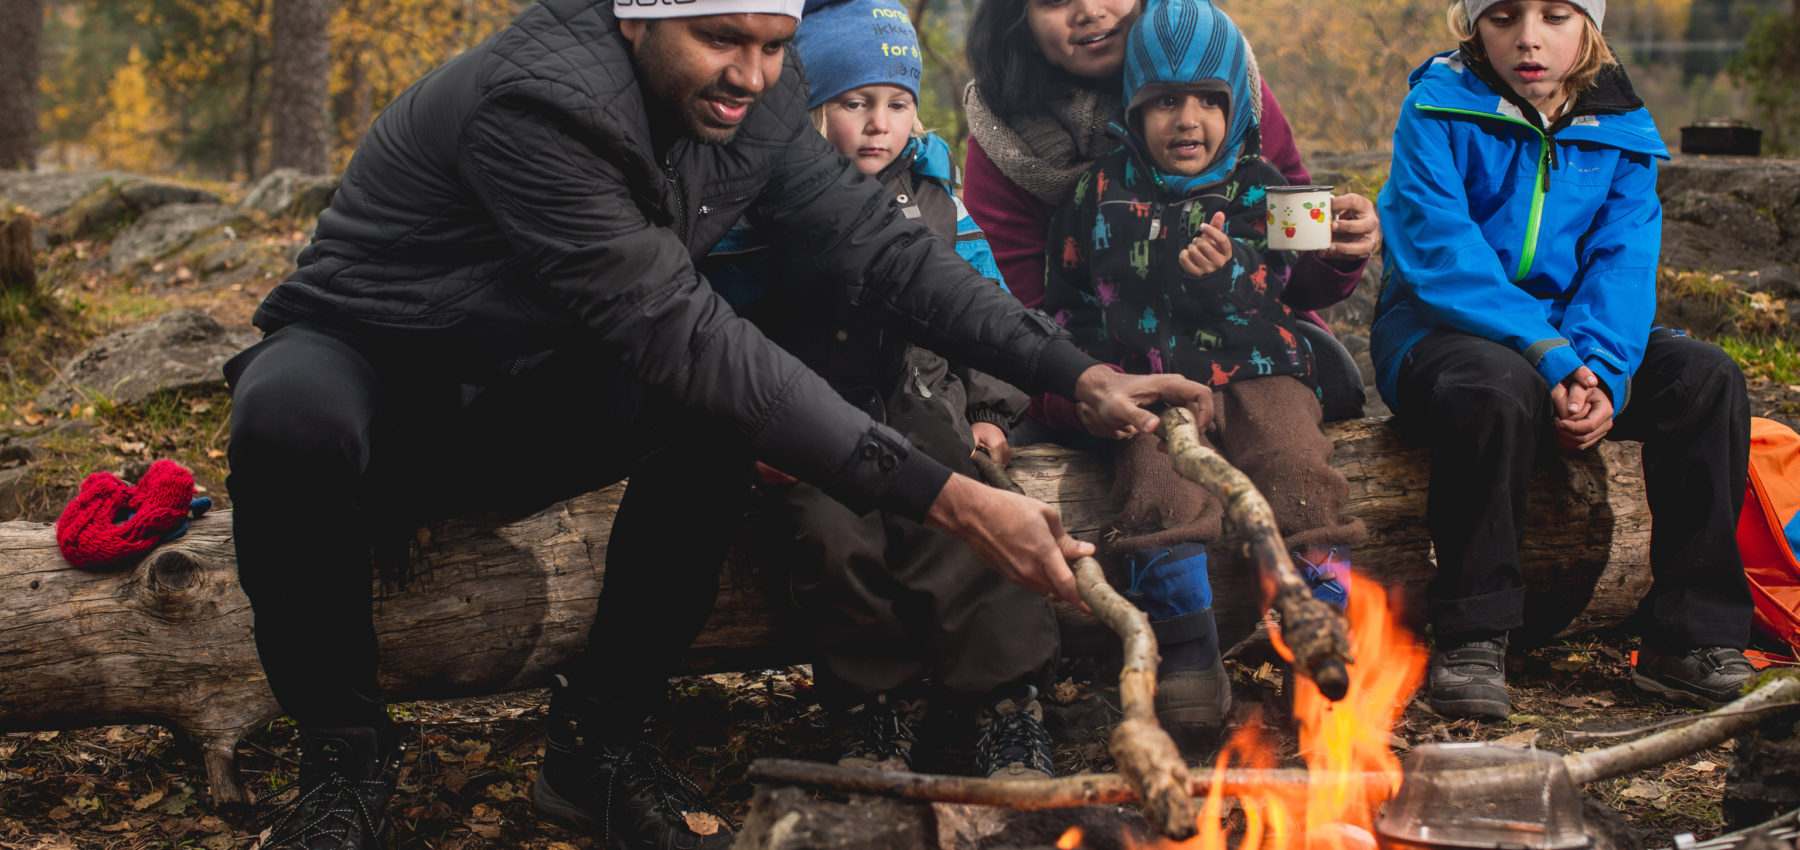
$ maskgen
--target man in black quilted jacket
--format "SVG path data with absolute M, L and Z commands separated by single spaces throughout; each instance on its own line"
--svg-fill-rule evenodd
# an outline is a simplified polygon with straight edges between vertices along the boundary
M 380 695 L 369 589 L 371 562 L 403 561 L 407 532 L 422 520 L 492 510 L 525 511 L 629 477 L 606 555 L 606 582 L 586 654 L 555 679 L 546 752 L 532 796 L 541 813 L 621 847 L 703 847 L 729 842 L 729 827 L 710 834 L 701 795 L 640 739 L 646 714 L 707 614 L 747 488 L 716 485 L 758 459 L 816 485 L 858 511 L 884 507 L 960 535 L 1000 573 L 1039 592 L 1076 599 L 1067 561 L 1092 549 L 1064 534 L 1054 508 L 957 476 L 854 407 L 734 313 L 692 266 L 743 216 L 775 241 L 801 281 L 838 282 L 806 297 L 845 300 L 906 337 L 1036 392 L 1058 392 L 1079 401 L 1095 433 L 1116 437 L 1156 427 L 1151 401 L 1210 405 L 1206 388 L 1175 376 L 1125 377 L 1081 354 L 1047 318 L 1029 311 L 902 215 L 807 123 L 805 83 L 787 49 L 803 0 L 541 0 L 495 37 L 433 71 L 387 106 L 356 153 L 294 274 L 272 292 L 254 318 L 266 336 L 226 366 L 234 394 L 230 483 L 241 581 L 254 607 L 257 645 L 273 691 L 304 737 L 301 787 L 263 847 L 370 848 L 386 829 L 401 747 Z

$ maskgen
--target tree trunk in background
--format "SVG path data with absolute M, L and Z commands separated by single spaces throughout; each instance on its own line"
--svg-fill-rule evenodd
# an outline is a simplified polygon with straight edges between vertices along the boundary
M 331 0 L 274 0 L 271 19 L 271 134 L 270 169 L 289 167 L 312 175 L 330 172 L 329 122 L 330 32 Z
M 372 94 L 368 70 L 368 55 L 370 47 L 357 28 L 351 28 L 347 42 L 340 42 L 337 48 L 338 55 L 343 57 L 343 86 L 334 98 L 333 113 L 336 128 L 335 139 L 339 149 L 355 149 L 359 144 L 373 119 Z M 364 0 L 342 0 L 346 17 L 356 21 L 368 11 Z
M 0 33 L 5 33 L 5 48 L 0 50 L 0 170 L 31 170 L 34 166 L 38 139 L 36 103 L 39 71 L 39 40 L 43 17 L 42 0 L 0 0 Z
M 35 267 L 36 255 L 33 246 L 33 219 L 30 213 L 20 208 L 7 209 L 0 206 L 0 293 L 11 292 L 28 294 L 36 291 L 37 283 Z

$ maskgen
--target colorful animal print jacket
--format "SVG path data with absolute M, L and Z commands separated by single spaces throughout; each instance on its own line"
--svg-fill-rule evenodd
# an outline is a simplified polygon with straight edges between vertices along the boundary
M 1179 373 L 1213 386 L 1264 376 L 1291 375 L 1313 386 L 1311 348 L 1296 332 L 1296 317 L 1279 299 L 1296 256 L 1291 252 L 1270 252 L 1266 246 L 1266 187 L 1286 184 L 1280 173 L 1262 157 L 1246 152 L 1222 181 L 1199 187 L 1183 198 L 1171 195 L 1151 178 L 1146 159 L 1129 140 L 1084 176 L 1052 220 L 1047 247 L 1044 309 L 1072 333 L 1076 344 L 1092 356 L 1132 374 Z M 1189 277 L 1178 264 L 1179 253 L 1220 209 L 1226 212 L 1225 231 L 1234 240 L 1234 260 L 1204 278 Z

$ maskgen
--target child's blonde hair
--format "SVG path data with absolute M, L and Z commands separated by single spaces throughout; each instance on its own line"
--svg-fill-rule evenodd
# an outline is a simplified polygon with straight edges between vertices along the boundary
M 826 111 L 830 101 L 812 109 L 808 113 L 814 128 L 823 136 L 828 137 L 826 121 Z M 910 132 L 911 138 L 922 138 L 928 131 L 920 119 L 915 105 L 912 128 Z
M 1618 62 L 1593 19 L 1577 6 L 1570 5 L 1580 16 L 1584 24 L 1582 36 L 1575 60 L 1563 81 L 1560 93 L 1563 98 L 1562 110 L 1566 111 L 1579 94 L 1592 86 L 1604 68 L 1618 66 Z M 1470 20 L 1464 0 L 1453 0 L 1446 12 L 1447 25 L 1463 51 L 1479 59 L 1488 59 L 1474 21 Z

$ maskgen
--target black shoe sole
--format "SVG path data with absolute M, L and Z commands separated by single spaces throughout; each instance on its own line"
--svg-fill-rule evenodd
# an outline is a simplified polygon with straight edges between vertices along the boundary
M 1428 698 L 1428 704 L 1436 713 L 1449 717 L 1464 717 L 1503 720 L 1510 716 L 1510 706 L 1508 702 L 1488 699 L 1446 699 Z
M 540 815 L 570 830 L 595 837 L 600 837 L 602 823 L 584 809 L 565 799 L 551 788 L 544 778 L 541 768 L 532 786 L 531 799 L 533 806 Z
M 1735 693 L 1732 698 L 1717 698 L 1691 691 L 1676 685 L 1671 685 L 1651 676 L 1644 674 L 1633 668 L 1631 678 L 1633 686 L 1642 693 L 1673 703 L 1686 706 L 1708 709 L 1714 709 L 1726 704 L 1736 697 Z

